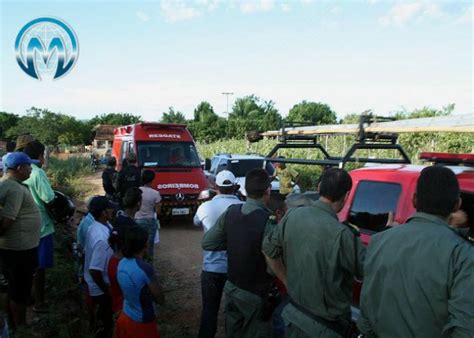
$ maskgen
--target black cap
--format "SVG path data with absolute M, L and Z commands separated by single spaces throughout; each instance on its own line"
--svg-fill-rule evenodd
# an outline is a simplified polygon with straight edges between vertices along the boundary
M 90 201 L 89 206 L 89 211 L 92 212 L 99 211 L 103 211 L 107 209 L 116 209 L 118 205 L 116 203 L 112 202 L 104 196 L 96 196 Z

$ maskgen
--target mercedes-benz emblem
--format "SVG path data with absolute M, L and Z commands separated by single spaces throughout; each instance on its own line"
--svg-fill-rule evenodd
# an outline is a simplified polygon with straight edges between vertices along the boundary
M 182 201 L 186 198 L 185 197 L 183 193 L 178 193 L 174 196 L 176 196 L 176 200 L 181 201 Z

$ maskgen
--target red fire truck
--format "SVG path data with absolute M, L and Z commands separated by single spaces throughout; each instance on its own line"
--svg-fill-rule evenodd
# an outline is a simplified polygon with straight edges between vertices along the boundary
M 114 138 L 112 154 L 117 160 L 117 170 L 121 169 L 122 162 L 131 153 L 136 154 L 139 167 L 152 170 L 157 174 L 152 186 L 159 191 L 162 197 L 162 212 L 164 216 L 193 215 L 200 204 L 209 198 L 208 184 L 192 136 L 184 124 L 138 123 L 119 127 L 114 130 Z

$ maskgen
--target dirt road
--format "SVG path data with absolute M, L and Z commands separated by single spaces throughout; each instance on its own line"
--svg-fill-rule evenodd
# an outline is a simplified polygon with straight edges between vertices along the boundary
M 202 252 L 200 244 L 202 236 L 202 229 L 193 226 L 191 219 L 177 221 L 162 226 L 160 233 L 160 242 L 157 247 L 155 265 L 162 279 L 167 303 L 160 309 L 159 320 L 162 337 L 169 338 L 197 337 L 199 325 L 201 305 L 200 275 L 202 264 Z M 221 310 L 217 337 L 224 337 L 222 305 Z
M 200 248 L 200 243 L 202 236 L 202 230 L 193 226 L 191 220 L 174 221 L 170 224 L 163 225 L 160 232 L 160 242 L 157 247 L 155 265 L 162 279 L 166 300 L 165 305 L 161 307 L 159 315 L 160 330 L 163 337 L 197 337 L 201 306 L 200 275 L 202 260 L 202 252 Z

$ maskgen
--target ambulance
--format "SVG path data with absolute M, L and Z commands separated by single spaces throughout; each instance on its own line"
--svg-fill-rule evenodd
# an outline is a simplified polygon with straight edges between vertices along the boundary
M 168 217 L 193 215 L 200 204 L 210 198 L 207 179 L 206 180 L 194 141 L 185 124 L 139 123 L 115 128 L 112 155 L 117 159 L 117 170 L 121 169 L 123 162 L 131 152 L 137 156 L 137 165 L 143 170 L 149 169 L 155 172 L 156 176 L 152 184 L 153 188 L 159 191 L 162 197 L 162 216 Z

